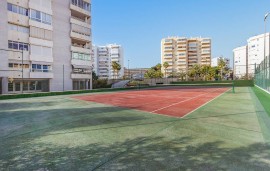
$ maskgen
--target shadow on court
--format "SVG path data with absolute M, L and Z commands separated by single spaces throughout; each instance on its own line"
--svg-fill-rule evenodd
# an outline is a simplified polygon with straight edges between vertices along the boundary
M 34 145 L 24 142 L 10 144 L 14 147 L 12 151 L 6 151 L 0 154 L 0 165 L 2 169 L 19 170 L 95 170 L 174 170 L 236 170 L 270 170 L 270 146 L 266 144 L 258 143 L 236 148 L 225 148 L 223 141 L 217 141 L 206 143 L 191 144 L 194 138 L 186 137 L 176 138 L 170 141 L 165 136 L 156 136 L 154 137 L 145 137 L 130 139 L 123 142 L 116 142 L 107 145 L 97 144 L 93 144 L 77 147 L 70 147 L 58 146 L 54 144 L 49 144 L 39 143 Z

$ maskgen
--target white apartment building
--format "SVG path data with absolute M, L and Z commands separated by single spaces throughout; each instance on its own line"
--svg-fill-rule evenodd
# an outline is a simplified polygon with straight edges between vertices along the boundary
M 269 33 L 265 34 L 261 34 L 250 38 L 247 40 L 248 44 L 248 67 L 249 73 L 255 74 L 255 67 L 256 63 L 257 65 L 261 63 L 264 59 L 265 56 L 268 56 L 269 56 Z M 264 48 L 264 43 L 265 45 L 265 51 Z M 265 55 L 264 57 L 264 53 Z
M 253 75 L 255 71 L 255 66 L 259 64 L 263 61 L 265 53 L 265 56 L 269 56 L 269 48 L 270 50 L 269 43 L 269 33 L 265 34 L 262 34 L 252 37 L 247 40 L 247 46 L 245 46 L 239 47 L 233 50 L 234 55 L 235 75 L 240 77 L 244 75 Z
M 92 65 L 90 56 L 92 43 L 91 38 L 91 0 L 0 0 L 0 15 L 1 13 L 0 28 L 0 94 L 31 92 L 63 91 L 72 90 L 87 89 L 91 88 L 91 82 L 92 78 L 91 69 Z
M 222 60 L 224 60 L 226 64 L 226 67 L 229 68 L 230 68 L 230 59 L 229 58 L 221 57 L 215 57 L 217 58 L 212 58 L 211 62 L 211 66 L 213 67 L 217 67 L 219 65 L 219 61 Z
M 123 49 L 121 45 L 113 44 L 109 44 L 105 46 L 93 46 L 93 64 L 94 70 L 97 75 L 101 79 L 119 79 L 123 77 L 124 75 L 124 56 Z M 112 63 L 114 61 L 121 65 L 121 69 L 118 73 L 113 70 Z
M 166 70 L 166 75 L 168 76 L 181 71 L 187 72 L 192 66 L 196 64 L 203 65 L 211 65 L 211 39 L 209 38 L 195 38 L 175 37 L 170 37 L 162 39 L 161 44 L 161 63 L 168 62 L 169 66 Z M 163 67 L 162 72 L 165 73 L 165 69 Z
M 248 60 L 247 56 L 248 52 L 248 50 L 247 46 L 243 46 L 241 47 L 236 48 L 233 50 L 234 62 L 234 74 L 236 78 L 240 78 L 248 75 L 248 69 L 247 65 L 248 61 L 246 60 Z

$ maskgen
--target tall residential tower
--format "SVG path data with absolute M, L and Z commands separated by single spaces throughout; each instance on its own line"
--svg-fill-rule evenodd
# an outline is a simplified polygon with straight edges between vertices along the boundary
M 170 38 L 166 38 L 162 39 L 161 44 L 161 63 L 168 62 L 169 66 L 166 70 L 167 75 L 171 75 L 171 74 L 179 72 L 187 72 L 192 66 L 196 64 L 203 65 L 211 65 L 211 39 L 209 38 L 196 38 L 174 37 L 168 37 Z M 164 68 L 162 72 L 165 72 Z
M 101 46 L 93 46 L 93 64 L 95 73 L 102 79 L 119 79 L 123 78 L 124 74 L 124 57 L 123 48 L 121 45 L 113 44 L 107 44 L 109 45 Z M 121 70 L 118 72 L 114 71 L 112 66 L 112 62 L 116 62 L 121 65 Z
M 0 0 L 0 12 L 1 16 L 0 27 L 0 86 L 0 93 L 5 94 L 11 93 L 32 92 L 61 91 L 85 89 L 91 88 L 91 56 L 90 58 L 92 44 L 91 37 L 91 0 Z

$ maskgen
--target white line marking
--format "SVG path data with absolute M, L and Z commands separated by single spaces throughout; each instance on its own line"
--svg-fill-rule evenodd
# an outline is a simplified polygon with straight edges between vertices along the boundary
M 197 110 L 203 107 L 204 106 L 205 106 L 218 98 L 227 92 L 231 90 L 232 89 L 228 89 L 228 90 L 224 92 L 218 96 L 214 98 L 206 103 L 200 106 L 192 111 L 181 117 L 180 116 L 181 119 L 184 118 Z
M 256 85 L 255 84 L 256 87 L 262 90 L 268 94 L 270 94 L 270 92 L 269 92 L 266 90 Z
M 220 88 L 217 89 L 213 91 L 210 91 L 206 93 L 198 95 L 198 96 L 193 97 L 186 100 L 181 101 L 176 103 L 174 103 L 168 106 L 160 108 L 156 110 L 150 112 L 152 113 L 165 109 L 178 104 L 191 100 L 192 100 L 201 96 L 208 94 L 212 92 L 214 92 L 220 89 Z

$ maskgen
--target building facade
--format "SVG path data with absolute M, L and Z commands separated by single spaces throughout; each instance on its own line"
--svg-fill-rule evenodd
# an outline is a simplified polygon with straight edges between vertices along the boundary
M 247 77 L 248 75 L 248 66 L 247 68 L 248 61 L 248 57 L 247 59 L 248 54 L 248 50 L 247 46 L 244 46 L 236 48 L 233 50 L 234 62 L 234 76 L 237 78 Z
M 162 39 L 161 44 L 161 63 L 168 62 L 169 66 L 166 70 L 166 75 L 168 76 L 178 72 L 187 72 L 192 66 L 196 64 L 203 65 L 211 65 L 211 39 L 209 38 L 195 38 L 175 37 L 170 37 Z M 165 69 L 163 67 L 162 72 L 165 73 Z
M 217 67 L 218 66 L 220 61 L 222 60 L 225 61 L 226 65 L 225 67 L 230 68 L 230 59 L 229 58 L 221 57 L 215 57 L 217 58 L 212 58 L 211 61 L 211 66 L 213 67 Z
M 2 17 L 0 23 L 0 58 L 1 62 L 0 67 L 1 94 L 13 93 L 61 91 L 87 89 L 91 88 L 91 80 L 92 76 L 91 71 L 91 56 L 90 58 L 92 44 L 91 37 L 91 0 L 63 0 L 59 1 L 53 0 L 23 0 L 19 1 L 9 0 L 0 0 L 0 13 Z
M 105 46 L 93 46 L 93 50 L 92 55 L 93 53 L 93 60 L 92 58 L 94 70 L 97 75 L 100 79 L 119 79 L 123 78 L 124 74 L 124 58 L 123 47 L 120 45 L 113 44 L 109 44 Z M 112 63 L 112 62 L 116 62 L 121 65 L 121 70 L 118 72 L 113 70 Z
M 235 71 L 234 72 L 236 77 L 241 77 L 245 76 L 249 77 L 253 77 L 255 70 L 256 65 L 260 64 L 264 59 L 265 56 L 269 56 L 269 48 L 270 50 L 269 42 L 270 36 L 269 38 L 269 33 L 265 34 L 261 34 L 253 37 L 250 37 L 247 41 L 247 45 L 245 46 L 239 47 L 233 50 L 234 58 L 234 67 Z
M 124 68 L 124 77 L 128 79 L 143 79 L 145 74 L 150 68 Z

